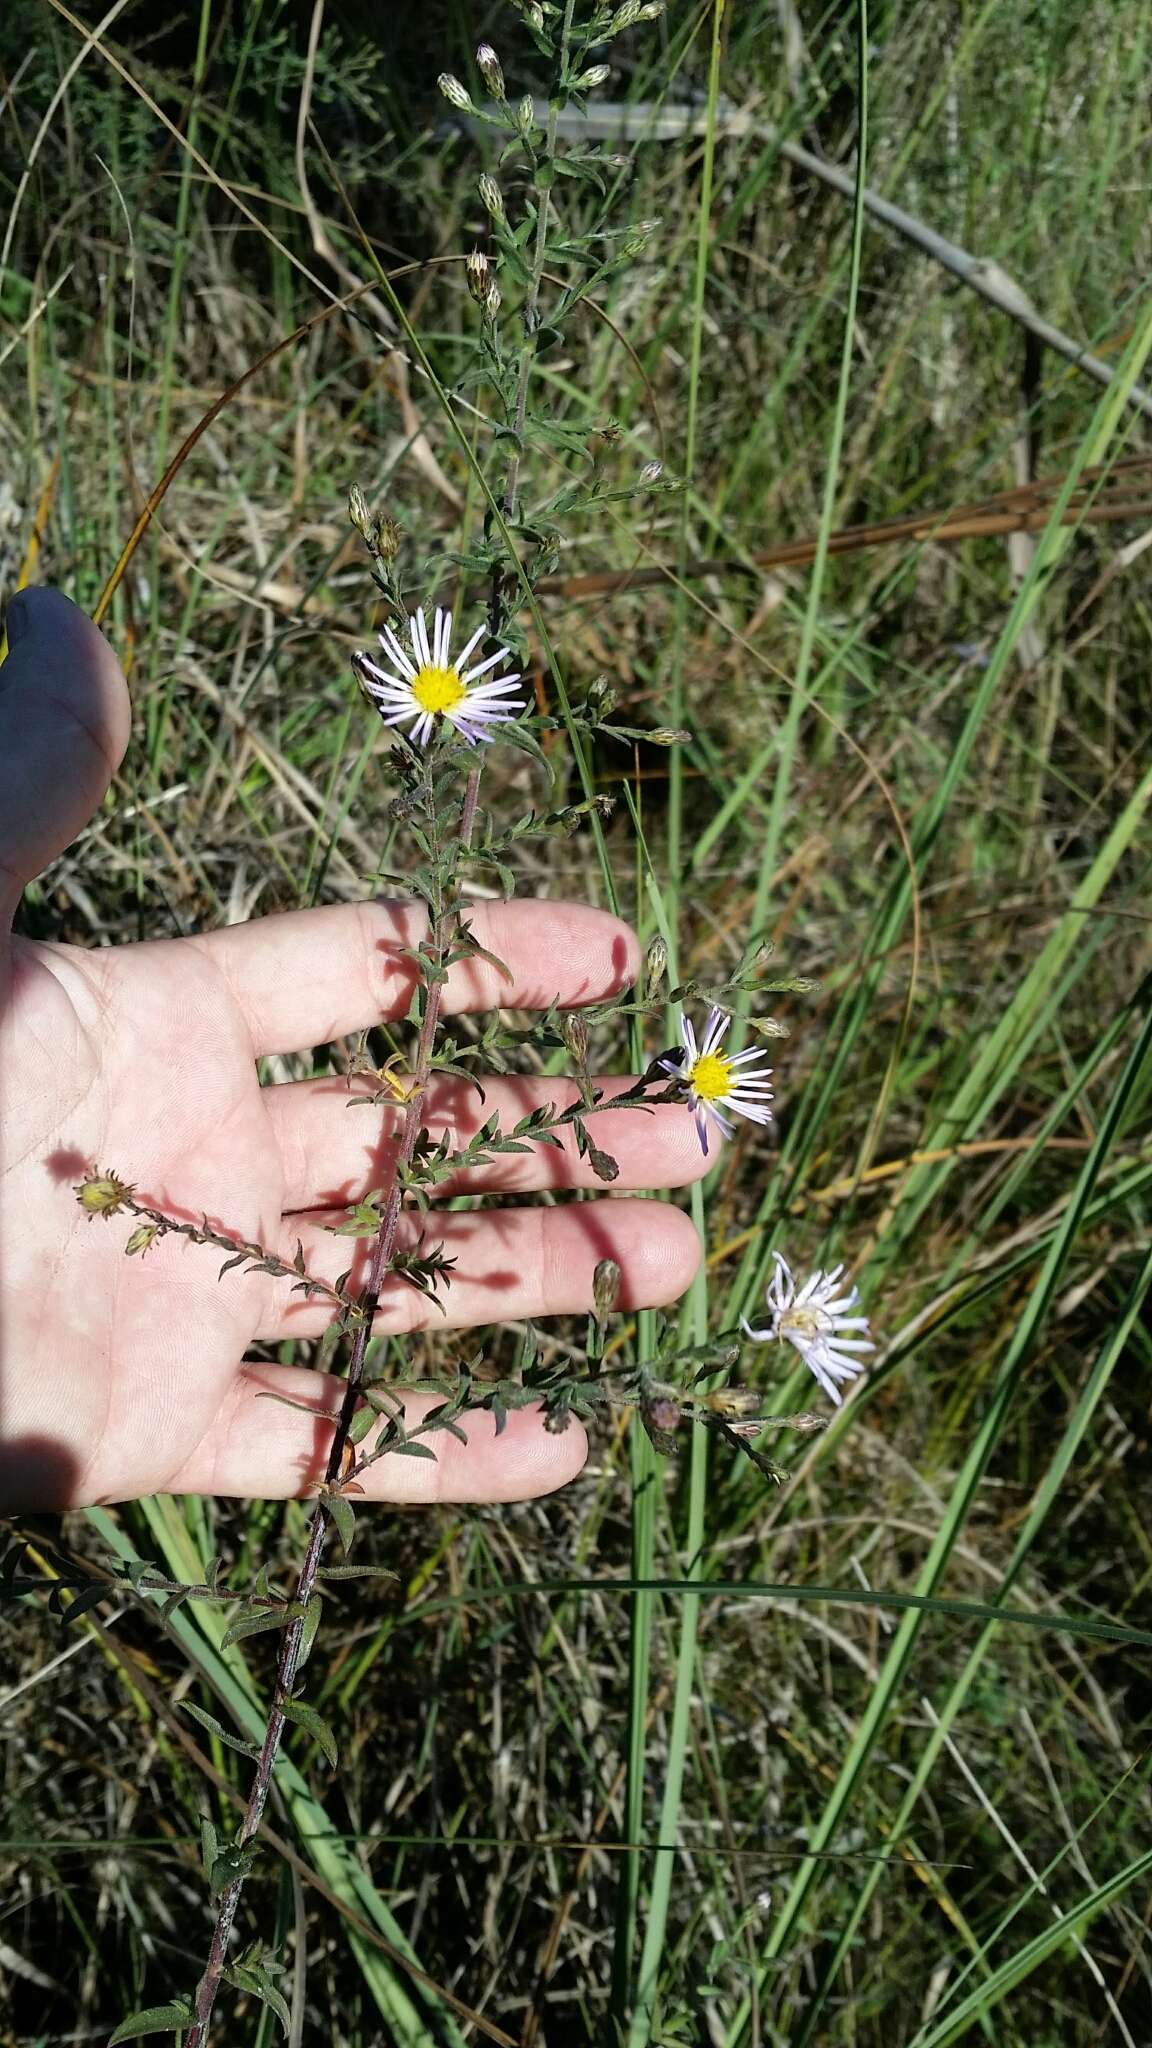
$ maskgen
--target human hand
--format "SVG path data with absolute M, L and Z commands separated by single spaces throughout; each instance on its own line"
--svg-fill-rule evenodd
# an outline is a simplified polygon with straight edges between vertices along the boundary
M 366 901 L 277 915 L 193 937 L 91 951 L 8 936 L 20 892 L 92 819 L 129 739 L 129 702 L 122 672 L 102 635 L 66 598 L 48 590 L 22 593 L 8 610 L 9 657 L 0 672 L 0 1509 L 60 1508 L 166 1490 L 273 1497 L 305 1493 L 322 1477 L 342 1382 L 301 1368 L 243 1360 L 248 1348 L 321 1333 L 332 1308 L 271 1276 L 234 1270 L 218 1281 L 219 1254 L 171 1236 L 127 1259 L 125 1221 L 85 1217 L 71 1190 L 92 1164 L 133 1181 L 142 1200 L 293 1258 L 299 1239 L 309 1271 L 331 1282 L 350 1262 L 350 1241 L 324 1229 L 386 1176 L 380 1113 L 351 1113 L 342 1076 L 260 1087 L 256 1058 L 310 1048 L 407 1012 L 414 980 L 400 949 L 414 944 L 425 919 L 414 905 Z M 690 1284 L 700 1251 L 689 1220 L 668 1204 L 617 1200 L 442 1214 L 436 1232 L 458 1262 L 441 1311 L 401 1280 L 385 1283 L 377 1333 L 587 1312 L 597 1261 L 611 1256 L 622 1269 L 621 1307 L 668 1303 Z M 481 960 L 451 970 L 447 1011 L 588 1004 L 629 985 L 639 965 L 636 938 L 620 921 L 586 906 L 530 901 L 476 904 L 474 936 L 508 966 L 510 984 Z M 488 1413 L 463 1417 L 468 1443 L 438 1433 L 435 1460 L 383 1457 L 364 1474 L 373 1499 L 503 1501 L 546 1493 L 576 1475 L 588 1448 L 579 1424 L 552 1435 L 530 1407 L 512 1413 L 498 1441 Z M 595 1139 L 619 1161 L 618 1189 L 686 1185 L 705 1167 L 687 1107 L 600 1113 Z M 464 1140 L 494 1111 L 507 1124 L 539 1103 L 572 1101 L 575 1089 L 556 1079 L 485 1077 L 485 1096 L 442 1075 L 429 1090 L 427 1124 Z M 504 1157 L 450 1193 L 597 1186 L 569 1143 Z M 317 1418 L 265 1399 L 262 1391 L 308 1401 Z M 436 1397 L 407 1397 L 410 1425 Z

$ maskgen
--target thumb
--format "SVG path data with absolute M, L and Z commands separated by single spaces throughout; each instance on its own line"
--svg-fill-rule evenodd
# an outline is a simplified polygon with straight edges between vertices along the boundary
M 0 909 L 10 920 L 25 884 L 70 844 L 96 811 L 128 743 L 131 707 L 126 684 L 116 656 L 88 617 L 58 591 L 33 588 L 15 596 L 7 613 L 8 657 L 0 667 Z

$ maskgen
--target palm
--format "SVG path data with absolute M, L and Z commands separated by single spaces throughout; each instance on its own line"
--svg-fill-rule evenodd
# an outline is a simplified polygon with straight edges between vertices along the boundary
M 339 1385 L 327 1376 L 276 1363 L 241 1363 L 250 1347 L 320 1334 L 332 1317 L 327 1301 L 303 1298 L 287 1280 L 240 1269 L 218 1279 L 220 1253 L 172 1236 L 127 1259 L 125 1218 L 89 1219 L 74 1200 L 73 1185 L 91 1166 L 119 1173 L 154 1207 L 290 1257 L 301 1242 L 309 1272 L 330 1283 L 349 1262 L 349 1240 L 329 1232 L 342 1207 L 382 1181 L 390 1134 L 375 1112 L 349 1116 L 346 1084 L 325 1079 L 261 1088 L 256 1063 L 264 1053 L 292 1053 L 407 1013 L 419 916 L 410 905 L 351 904 L 277 917 L 188 939 L 91 952 L 15 939 L 0 945 L 0 1250 L 0 1336 L 0 1504 L 43 1506 L 138 1495 L 159 1488 L 277 1495 L 308 1490 L 324 1465 Z M 108 648 L 81 613 L 48 592 L 24 600 L 24 634 L 0 672 L 0 887 L 14 909 L 21 884 L 67 845 L 93 813 L 127 738 L 127 691 Z M 446 1214 L 437 1228 L 457 1266 L 443 1317 L 399 1280 L 386 1286 L 376 1329 L 452 1326 L 586 1311 L 597 1260 L 612 1255 L 623 1269 L 622 1306 L 659 1303 L 684 1290 L 699 1252 L 682 1214 L 661 1205 L 614 1202 Z M 510 981 L 481 964 L 452 972 L 447 1009 L 591 1001 L 625 984 L 635 971 L 636 941 L 618 921 L 584 907 L 528 903 L 477 908 L 475 935 L 507 965 Z M 583 1434 L 547 1435 L 533 1411 L 521 1410 L 497 1444 L 487 1415 L 469 1418 L 467 1443 L 438 1438 L 438 1462 L 387 1459 L 372 1469 L 372 1489 L 383 1498 L 505 1499 L 550 1490 L 580 1467 Z M 671 1104 L 652 1114 L 606 1113 L 598 1137 L 620 1160 L 620 1188 L 682 1184 L 702 1169 L 688 1113 Z M 482 1109 L 474 1092 L 442 1084 L 427 1099 L 429 1125 L 464 1135 L 485 1115 L 515 1116 L 563 1092 L 563 1083 L 528 1079 L 493 1081 Z M 589 1168 L 574 1155 L 547 1150 L 481 1171 L 467 1185 L 478 1190 L 589 1186 Z M 255 1397 L 263 1391 L 310 1403 L 317 1419 Z
M 231 1274 L 216 1286 L 214 1252 L 173 1238 L 140 1258 L 124 1258 L 124 1223 L 86 1219 L 71 1195 L 71 1184 L 92 1164 L 114 1168 L 136 1181 L 141 1197 L 183 1217 L 201 1215 L 242 1239 L 276 1242 L 280 1228 L 282 1173 L 243 1017 L 218 972 L 195 948 L 181 943 L 88 953 L 15 942 L 4 971 L 10 985 L 4 1044 L 6 1159 L 0 1227 L 10 1251 L 3 1279 L 6 1342 L 68 1426 L 54 1440 L 54 1492 L 87 1499 L 121 1491 L 140 1493 L 172 1484 L 216 1419 L 242 1356 L 269 1317 L 272 1283 L 267 1276 Z

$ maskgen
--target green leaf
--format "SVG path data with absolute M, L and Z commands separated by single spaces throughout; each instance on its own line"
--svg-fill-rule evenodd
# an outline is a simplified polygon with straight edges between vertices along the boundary
M 391 1449 L 391 1455 L 404 1455 L 412 1457 L 436 1460 L 436 1451 L 430 1446 L 417 1441 L 409 1441 L 394 1444 Z
M 228 1732 L 222 1724 L 210 1712 L 184 1698 L 179 1703 L 181 1710 L 188 1714 L 212 1734 L 215 1738 L 226 1746 L 252 1760 L 256 1760 L 261 1752 L 256 1744 L 243 1741 Z
M 343 1494 L 325 1490 L 320 1497 L 324 1508 L 337 1531 L 345 1557 L 349 1554 L 355 1534 L 355 1514 L 351 1503 Z M 375 1419 L 369 1406 L 366 1411 L 371 1421 Z
M 328 1722 L 311 1707 L 297 1700 L 284 1703 L 282 1710 L 285 1719 L 300 1727 L 315 1740 L 334 1769 L 338 1766 L 338 1749 L 335 1736 Z
M 285 1604 L 264 1610 L 250 1611 L 238 1615 L 227 1627 L 221 1640 L 223 1647 L 258 1633 L 281 1629 L 295 1617 L 291 1608 Z
M 248 1876 L 256 1859 L 257 1849 L 255 1842 L 243 1845 L 229 1844 L 221 1849 L 212 1864 L 209 1873 L 209 1895 L 214 1903 L 233 1885 L 242 1883 Z
M 309 1599 L 304 1613 L 300 1648 L 297 1669 L 302 1668 L 311 1652 L 317 1631 L 322 1617 L 323 1603 L 321 1596 L 314 1592 Z
M 264 1965 L 248 1965 L 238 1961 L 223 1971 L 224 1978 L 236 1988 L 259 1998 L 275 2015 L 287 2034 L 291 2028 L 291 2017 L 289 2008 L 283 1995 L 272 1982 Z
M 367 1435 L 376 1421 L 376 1415 L 371 1405 L 366 1403 L 357 1409 L 348 1430 L 347 1441 L 357 1446 Z
M 320 1579 L 335 1581 L 381 1577 L 398 1583 L 400 1574 L 382 1566 L 344 1564 L 320 1567 L 317 1575 Z
M 193 2016 L 193 2010 L 190 2000 L 177 1999 L 164 2006 L 140 2010 L 121 2022 L 109 2040 L 109 2048 L 116 2048 L 116 2044 L 156 2033 L 181 2031 L 187 2028 Z

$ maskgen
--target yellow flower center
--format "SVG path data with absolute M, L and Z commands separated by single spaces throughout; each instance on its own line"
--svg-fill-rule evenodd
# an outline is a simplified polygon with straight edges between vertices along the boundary
M 420 668 L 412 684 L 413 693 L 422 710 L 427 713 L 440 714 L 455 708 L 467 695 L 466 689 L 455 668 L 427 665 Z
M 813 1339 L 826 1333 L 831 1326 L 830 1319 L 821 1308 L 809 1306 L 794 1306 L 780 1315 L 779 1326 L 781 1332 L 792 1331 L 806 1339 Z
M 707 1102 L 714 1102 L 726 1096 L 730 1091 L 733 1062 L 713 1052 L 699 1057 L 689 1070 L 687 1078 L 692 1089 L 698 1098 Z

